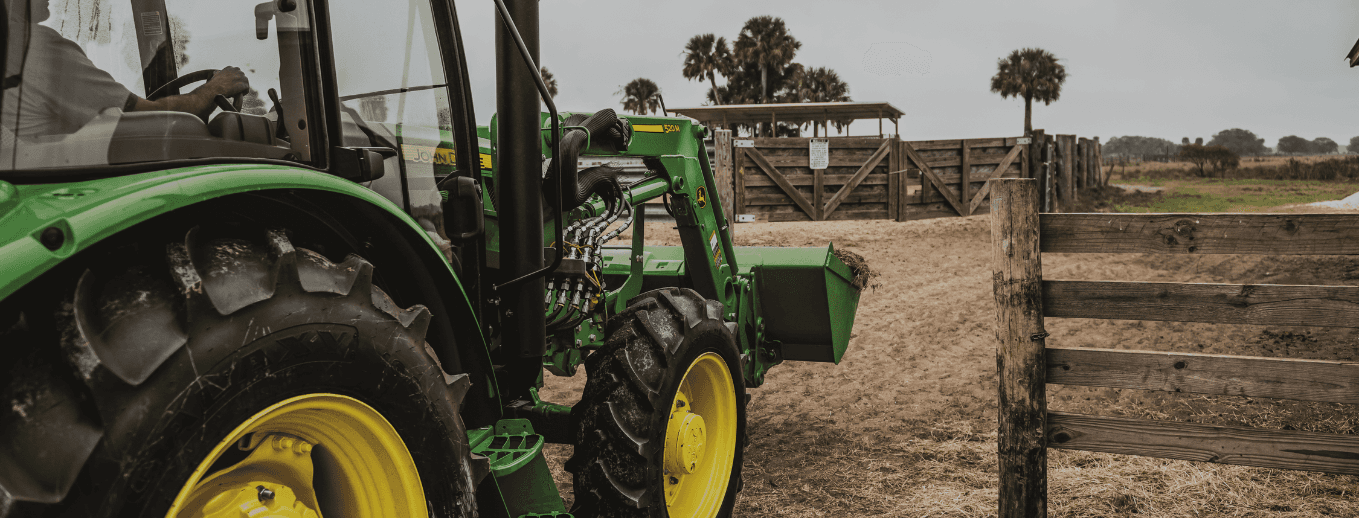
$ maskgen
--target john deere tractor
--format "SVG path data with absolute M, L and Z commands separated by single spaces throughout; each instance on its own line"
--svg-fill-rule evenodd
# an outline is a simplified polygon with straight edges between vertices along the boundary
M 451 0 L 92 1 L 2 0 L 7 19 L 0 138 L 0 517 L 451 517 L 632 516 L 709 517 L 730 515 L 740 487 L 749 395 L 773 366 L 787 360 L 838 362 L 845 352 L 859 296 L 855 272 L 830 245 L 813 248 L 734 248 L 702 140 L 707 130 L 686 119 L 558 112 L 538 73 L 538 1 L 494 0 L 496 35 L 497 113 L 486 127 L 476 127 L 457 13 Z M 659 199 L 670 212 L 683 246 L 645 246 L 643 202 Z M 545 443 L 572 444 L 573 505 L 566 510 L 546 464 Z M 568 407 L 540 399 L 544 375 L 573 376 L 583 364 L 587 381 L 579 403 Z M 581 169 L 581 157 L 641 157 L 649 172 L 626 178 L 609 165 Z

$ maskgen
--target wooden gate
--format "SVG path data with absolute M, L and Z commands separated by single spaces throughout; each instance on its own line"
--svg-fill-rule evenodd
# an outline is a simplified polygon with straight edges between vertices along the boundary
M 1028 146 L 1019 143 L 1019 137 L 1002 138 L 918 141 L 900 141 L 901 164 L 904 170 L 896 181 L 901 186 L 899 208 L 896 219 L 901 221 L 953 216 L 967 216 L 989 212 L 989 204 L 984 203 L 988 198 L 991 181 L 997 178 L 1029 177 L 1027 153 Z
M 754 215 L 756 220 L 771 221 L 839 220 L 850 219 L 890 219 L 896 216 L 892 201 L 896 192 L 889 183 L 890 172 L 897 170 L 898 148 L 896 139 L 848 138 L 829 138 L 829 168 L 822 170 L 809 169 L 810 138 L 758 138 L 735 140 L 733 148 L 737 163 L 736 186 L 736 214 Z
M 998 178 L 1029 177 L 1028 146 L 1019 137 L 905 142 L 894 138 L 829 138 L 829 168 L 822 170 L 810 170 L 810 138 L 776 138 L 734 139 L 736 213 L 761 221 L 785 221 L 867 219 L 893 219 L 898 221 L 988 213 L 989 182 Z

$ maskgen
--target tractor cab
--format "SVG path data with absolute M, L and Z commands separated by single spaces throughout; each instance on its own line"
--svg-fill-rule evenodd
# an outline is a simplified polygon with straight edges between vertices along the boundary
M 104 0 L 93 10 L 86 3 L 43 0 L 7 0 L 8 28 L 0 134 L 0 170 L 91 169 L 103 166 L 135 167 L 174 161 L 282 162 L 332 170 L 360 162 L 351 175 L 370 181 L 397 172 L 373 187 L 407 208 L 434 202 L 433 178 L 454 172 L 456 136 L 452 98 L 462 94 L 450 91 L 429 1 L 396 1 L 377 9 L 362 0 L 336 0 L 323 4 L 292 0 L 210 2 L 206 0 Z M 249 81 L 249 89 L 230 97 L 219 95 L 197 114 L 174 96 L 196 97 L 194 92 L 225 67 L 238 67 Z M 399 191 L 413 180 L 422 184 L 421 197 Z M 354 150 L 375 150 L 381 165 L 361 163 L 373 157 Z M 369 13 L 363 16 L 330 15 L 317 10 L 320 4 L 333 13 Z M 405 45 L 373 45 L 378 41 L 402 41 Z
M 365 184 L 410 213 L 451 259 L 451 244 L 444 230 L 442 202 L 435 180 L 457 173 L 457 139 L 476 135 L 469 117 L 454 109 L 464 91 L 449 85 L 448 76 L 460 77 L 458 53 L 440 47 L 440 30 L 454 40 L 452 27 L 438 28 L 430 0 L 406 0 L 387 3 L 378 9 L 364 0 L 301 1 L 103 0 L 92 10 L 85 3 L 44 0 L 6 0 L 9 32 L 0 115 L 0 168 L 56 180 L 63 174 L 87 177 L 214 163 L 252 163 L 320 169 Z M 249 89 L 228 98 L 198 99 L 198 114 L 188 107 L 218 70 L 237 66 L 249 81 Z M 375 41 L 400 41 L 402 45 L 374 45 Z M 475 153 L 462 160 L 475 164 Z

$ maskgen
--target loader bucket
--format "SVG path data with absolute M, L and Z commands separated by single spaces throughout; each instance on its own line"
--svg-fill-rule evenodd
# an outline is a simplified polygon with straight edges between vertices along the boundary
M 784 360 L 814 361 L 839 363 L 848 345 L 861 291 L 853 285 L 855 273 L 836 254 L 832 245 L 820 248 L 770 248 L 736 247 L 737 262 L 743 270 L 749 268 L 754 274 L 760 315 L 763 319 L 766 342 L 779 344 Z

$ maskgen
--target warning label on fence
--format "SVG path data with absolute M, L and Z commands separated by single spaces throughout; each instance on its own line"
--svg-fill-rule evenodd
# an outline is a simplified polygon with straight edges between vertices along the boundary
M 826 169 L 829 165 L 829 153 L 828 146 L 829 140 L 822 138 L 814 138 L 810 140 L 809 169 Z

